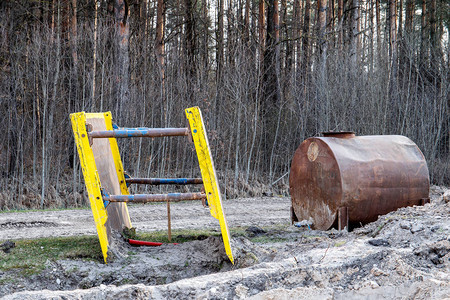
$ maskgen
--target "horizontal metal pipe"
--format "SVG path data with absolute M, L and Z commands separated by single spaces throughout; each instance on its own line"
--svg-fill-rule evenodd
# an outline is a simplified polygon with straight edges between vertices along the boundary
M 174 202 L 190 200 L 199 200 L 206 199 L 206 194 L 202 193 L 171 193 L 167 194 L 145 194 L 123 195 L 104 195 L 103 198 L 104 201 L 117 202 L 131 202 L 136 203 L 157 202 L 161 202 L 170 201 Z
M 88 133 L 89 137 L 94 138 L 120 138 L 143 137 L 154 137 L 177 136 L 188 136 L 189 132 L 189 128 L 123 128 L 119 129 L 102 131 L 93 131 Z
M 170 184 L 178 185 L 199 184 L 203 184 L 203 182 L 202 178 L 126 178 L 126 183 L 135 184 L 144 184 L 155 185 Z

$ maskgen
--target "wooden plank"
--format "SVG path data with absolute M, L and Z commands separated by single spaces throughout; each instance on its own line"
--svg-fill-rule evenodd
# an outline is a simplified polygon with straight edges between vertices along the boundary
M 129 195 L 128 190 L 126 187 L 122 164 L 116 140 L 112 137 L 107 139 L 93 139 L 91 147 L 93 152 L 101 185 L 104 191 L 109 195 Z M 111 203 L 106 207 L 108 216 L 105 226 L 107 231 L 109 241 L 112 229 L 121 233 L 124 227 L 132 228 L 126 203 Z M 86 123 L 91 125 L 93 131 L 112 130 L 111 112 L 105 113 L 90 113 L 86 114 Z

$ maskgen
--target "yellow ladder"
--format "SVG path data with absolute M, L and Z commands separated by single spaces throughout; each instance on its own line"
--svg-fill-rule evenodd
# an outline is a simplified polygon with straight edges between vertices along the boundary
M 124 227 L 131 228 L 131 223 L 126 204 L 128 202 L 162 202 L 206 199 L 212 216 L 219 220 L 225 250 L 231 262 L 234 263 L 230 242 L 230 235 L 222 205 L 220 189 L 200 109 L 196 106 L 185 110 L 191 128 L 113 128 L 111 113 L 91 113 L 79 112 L 70 115 L 77 148 L 93 215 L 105 263 L 107 262 L 109 242 L 112 230 L 121 231 Z M 123 168 L 117 144 L 116 138 L 176 136 L 192 136 L 198 158 L 202 179 L 179 178 L 175 179 L 126 178 Z M 203 184 L 205 193 L 138 194 L 130 196 L 127 183 L 158 184 Z

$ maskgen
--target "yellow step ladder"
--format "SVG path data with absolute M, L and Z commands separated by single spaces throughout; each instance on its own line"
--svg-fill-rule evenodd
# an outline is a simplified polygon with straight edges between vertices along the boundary
M 234 263 L 230 242 L 230 235 L 222 205 L 221 194 L 201 112 L 197 106 L 185 110 L 186 116 L 189 122 L 190 128 L 113 128 L 111 112 L 99 113 L 91 113 L 79 112 L 70 115 L 72 126 L 91 207 L 104 259 L 106 264 L 113 229 L 122 233 L 123 228 L 132 228 L 126 203 L 164 202 L 168 202 L 168 213 L 169 211 L 169 201 L 204 200 L 208 205 L 212 216 L 219 220 L 225 250 L 231 262 Z M 198 158 L 202 178 L 177 178 L 173 179 L 161 178 L 128 178 L 124 171 L 116 138 L 149 137 L 163 137 L 166 136 L 192 136 Z M 195 193 L 143 194 L 130 195 L 127 184 L 203 184 L 205 192 Z

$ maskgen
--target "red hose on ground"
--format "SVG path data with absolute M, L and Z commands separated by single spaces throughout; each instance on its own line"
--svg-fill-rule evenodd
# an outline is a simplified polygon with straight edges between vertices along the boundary
M 152 242 L 142 241 L 130 239 L 128 239 L 128 241 L 130 245 L 143 246 L 159 246 L 163 245 L 163 243 L 157 242 Z M 173 243 L 175 245 L 179 243 Z

